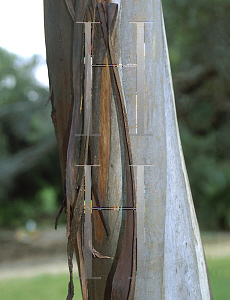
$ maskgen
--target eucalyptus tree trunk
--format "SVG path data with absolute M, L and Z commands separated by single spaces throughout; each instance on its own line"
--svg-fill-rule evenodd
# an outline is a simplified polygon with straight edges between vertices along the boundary
M 70 281 L 67 299 L 73 298 L 72 266 L 71 262 L 74 248 L 76 253 L 81 281 L 83 299 L 97 300 L 118 299 L 182 299 L 212 299 L 204 253 L 195 213 L 181 146 L 177 122 L 171 75 L 161 4 L 161 0 L 136 1 L 130 0 L 112 1 L 117 4 L 109 4 L 105 1 L 59 1 L 44 0 L 47 61 L 49 71 L 53 119 L 59 148 L 65 197 L 63 205 L 67 207 L 68 218 L 67 227 Z M 85 214 L 83 209 L 84 191 L 84 173 L 81 165 L 85 165 Z M 91 207 L 87 203 L 88 196 L 91 200 L 91 188 L 93 209 L 91 217 Z M 88 23 L 83 26 L 82 22 L 92 22 L 92 34 Z M 92 224 L 88 222 L 92 216 Z

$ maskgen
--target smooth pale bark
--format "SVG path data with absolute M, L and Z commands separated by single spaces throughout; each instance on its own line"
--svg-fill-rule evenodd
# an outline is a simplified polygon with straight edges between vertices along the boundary
M 136 63 L 136 38 L 137 26 L 128 22 L 153 21 L 145 25 L 145 72 L 144 76 L 145 86 L 144 121 L 145 133 L 153 136 L 131 136 L 131 146 L 134 165 L 153 165 L 145 168 L 145 243 L 144 247 L 145 265 L 145 276 L 155 278 L 151 279 L 137 279 L 135 290 L 135 299 L 175 299 L 179 300 L 190 299 L 212 299 L 209 285 L 205 259 L 198 225 L 195 213 L 181 146 L 177 122 L 170 67 L 163 18 L 162 14 L 161 1 L 157 0 L 146 1 L 120 0 L 119 5 L 119 16 L 117 21 L 114 42 L 114 46 L 117 62 L 123 65 Z M 136 72 L 134 68 L 122 67 L 119 71 L 126 103 L 130 132 L 131 134 L 135 133 L 136 123 Z M 112 139 L 111 148 L 116 147 L 115 143 Z

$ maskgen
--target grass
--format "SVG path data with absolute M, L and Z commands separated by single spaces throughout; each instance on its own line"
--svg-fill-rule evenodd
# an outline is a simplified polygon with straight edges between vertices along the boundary
M 207 258 L 207 262 L 209 270 L 210 276 L 211 285 L 213 293 L 213 296 L 214 300 L 226 300 L 230 299 L 230 257 L 226 257 L 228 258 L 221 258 L 215 259 Z
M 66 299 L 69 279 L 69 274 L 61 274 L 59 275 L 43 275 L 37 276 L 30 278 L 22 278 L 2 280 L 0 282 L 0 298 L 8 300 L 44 300 L 61 300 Z M 78 300 L 82 300 L 80 285 L 79 280 L 75 280 L 75 294 L 73 299 Z
M 37 276 L 30 278 L 25 278 L 9 279 L 0 281 L 0 291 L 1 299 L 13 300 L 17 299 L 18 300 L 61 300 L 66 299 L 69 276 L 68 274 L 62 274 L 58 275 L 43 275 Z M 207 258 L 207 262 L 209 270 L 211 283 L 214 299 L 215 300 L 225 300 L 230 299 L 230 257 L 223 258 L 215 259 Z M 81 291 L 80 287 L 79 280 L 75 279 L 75 293 L 74 300 L 82 300 Z

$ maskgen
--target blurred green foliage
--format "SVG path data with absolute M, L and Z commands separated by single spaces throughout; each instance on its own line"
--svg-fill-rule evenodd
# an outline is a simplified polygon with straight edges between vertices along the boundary
M 192 1 L 184 0 L 162 0 L 163 7 L 174 86 L 178 121 L 183 149 L 197 215 L 201 229 L 222 230 L 230 229 L 230 130 L 230 53 L 229 49 L 230 43 L 230 31 L 229 20 L 230 2 L 226 0 L 196 0 Z
M 162 0 L 174 86 L 178 120 L 183 148 L 197 215 L 199 223 L 202 229 L 215 230 L 225 230 L 230 229 L 230 137 L 229 131 L 230 119 L 230 70 L 230 31 L 229 20 L 230 2 L 226 0 Z M 47 215 L 52 215 L 63 197 L 59 161 L 52 122 L 50 116 L 50 108 L 44 106 L 48 97 L 48 91 L 36 82 L 34 72 L 40 61 L 36 56 L 26 62 L 11 54 L 1 49 L 0 54 L 0 132 L 1 136 L 0 145 L 0 160 L 1 164 L 0 179 L 0 226 L 17 226 L 32 218 L 38 219 Z
M 50 107 L 45 107 L 46 100 L 48 99 L 48 89 L 40 86 L 35 77 L 35 70 L 39 66 L 41 58 L 34 56 L 29 60 L 25 60 L 5 51 L 4 49 L 0 49 L 0 132 L 1 136 L 0 143 L 0 226 L 9 226 L 13 227 L 24 225 L 28 219 L 34 219 L 38 221 L 42 218 L 45 218 L 55 214 L 62 197 L 62 189 L 61 176 L 57 149 L 53 126 L 50 116 Z

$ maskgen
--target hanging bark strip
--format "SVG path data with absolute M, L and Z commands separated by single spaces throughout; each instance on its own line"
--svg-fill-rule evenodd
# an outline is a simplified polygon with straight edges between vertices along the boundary
M 67 300 L 72 299 L 74 294 L 73 277 L 73 267 L 72 262 L 74 250 L 76 251 L 81 279 L 82 290 L 84 299 L 89 299 L 87 281 L 84 277 L 84 268 L 81 220 L 83 215 L 84 185 L 84 168 L 75 166 L 98 163 L 99 140 L 94 137 L 89 137 L 89 127 L 84 129 L 84 90 L 83 86 L 84 80 L 84 70 L 83 55 L 84 51 L 83 24 L 77 24 L 73 22 L 82 22 L 89 19 L 91 14 L 91 20 L 97 20 L 101 21 L 103 40 L 99 42 L 95 41 L 98 50 L 99 60 L 103 63 L 106 54 L 109 64 L 114 63 L 111 38 L 116 18 L 118 5 L 106 2 L 100 3 L 88 1 L 79 1 L 63 0 L 53 4 L 53 1 L 44 0 L 47 55 L 47 61 L 49 72 L 52 109 L 52 114 L 58 145 L 61 163 L 63 184 L 65 193 L 65 200 L 60 209 L 58 216 L 65 206 L 67 210 L 67 229 L 68 243 L 67 248 L 70 279 Z M 111 269 L 106 285 L 104 299 L 133 299 L 136 267 L 135 232 L 135 219 L 133 210 L 123 211 L 123 217 L 120 235 L 122 242 L 116 251 L 116 258 Z M 123 168 L 124 172 L 125 198 L 126 207 L 135 207 L 135 192 L 132 167 L 132 160 L 126 111 L 118 73 L 115 66 L 109 70 L 116 105 L 120 134 L 120 140 L 124 164 Z M 103 200 L 100 194 L 98 172 L 94 167 L 92 173 L 93 194 L 98 207 L 103 206 Z M 97 129 L 100 124 L 100 88 L 94 98 L 95 113 L 92 121 Z M 109 235 L 109 225 L 103 210 L 100 210 L 100 216 L 105 232 Z M 100 84 L 101 76 L 101 71 L 97 71 L 99 76 L 94 77 L 96 86 Z M 88 131 L 86 136 L 78 135 Z M 92 247 L 92 253 L 97 251 Z
M 52 107 L 51 115 L 55 130 L 59 153 L 61 167 L 63 187 L 65 193 L 66 185 L 65 179 L 66 177 L 66 167 L 68 143 L 72 119 L 73 103 L 74 102 L 73 95 L 73 80 L 72 61 L 73 43 L 72 38 L 74 26 L 63 1 L 57 1 L 54 5 L 54 1 L 44 0 L 44 17 L 45 29 L 46 51 L 48 70 L 49 74 L 50 96 Z
M 135 275 L 136 269 L 135 246 L 136 248 L 135 239 L 135 223 L 134 210 L 126 210 L 126 218 L 125 227 L 121 250 L 119 259 L 114 276 L 112 284 L 111 299 L 132 299 L 134 295 Z M 120 135 L 123 143 L 125 167 L 126 191 L 126 206 L 135 208 L 135 198 L 134 177 L 132 167 L 132 159 L 127 117 L 122 91 L 118 72 L 115 66 L 110 69 L 112 82 L 119 120 L 121 131 Z M 114 61 L 111 37 L 118 9 L 118 5 L 113 3 L 109 3 L 106 1 L 102 4 L 98 4 L 100 18 L 104 39 L 108 52 L 109 65 L 113 65 Z M 109 281 L 107 287 L 110 287 Z M 107 295 L 105 295 L 105 300 Z

